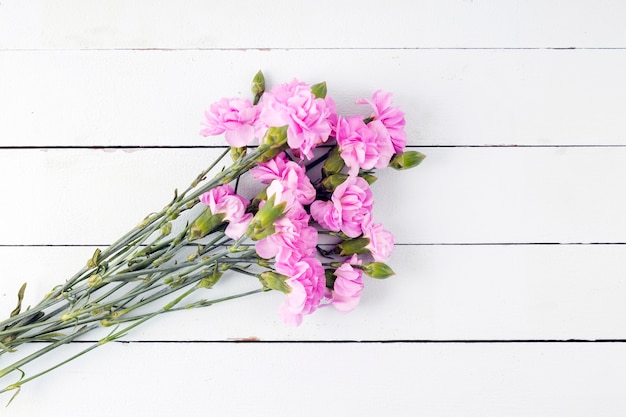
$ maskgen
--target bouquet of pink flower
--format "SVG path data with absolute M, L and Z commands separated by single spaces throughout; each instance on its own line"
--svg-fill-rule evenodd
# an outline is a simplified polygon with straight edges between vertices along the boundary
M 370 116 L 338 116 L 333 99 L 326 97 L 326 83 L 310 85 L 294 80 L 265 92 L 264 77 L 260 71 L 252 81 L 253 100 L 226 97 L 211 105 L 206 112 L 201 135 L 223 135 L 230 146 L 181 193 L 176 191 L 171 202 L 159 212 L 149 215 L 136 227 L 106 249 L 96 251 L 84 267 L 62 285 L 58 285 L 34 307 L 21 311 L 25 285 L 18 292 L 18 305 L 8 318 L 0 323 L 0 355 L 14 354 L 20 345 L 33 341 L 48 342 L 43 348 L 1 367 L 0 379 L 15 375 L 17 380 L 6 385 L 0 392 L 19 391 L 24 384 L 101 345 L 124 336 L 129 330 L 162 313 L 200 307 L 269 290 L 281 291 L 286 295 L 278 314 L 288 325 L 299 325 L 305 316 L 326 305 L 347 313 L 358 305 L 365 274 L 374 278 L 387 278 L 394 273 L 385 263 L 394 248 L 394 236 L 372 217 L 374 199 L 369 185 L 376 180 L 375 170 L 385 168 L 406 169 L 418 165 L 425 156 L 415 151 L 405 151 L 404 112 L 391 104 L 391 93 L 375 92 L 371 100 L 357 100 L 372 107 Z M 47 352 L 60 347 L 95 329 L 116 326 L 109 335 L 50 369 L 45 369 L 27 377 L 22 368 Z M 228 271 L 251 275 L 261 283 L 258 289 L 221 298 L 187 302 L 188 295 L 217 284 Z M 259 186 L 256 195 L 246 196 L 237 193 L 243 174 L 253 178 Z M 219 169 L 219 164 L 230 152 L 233 162 Z

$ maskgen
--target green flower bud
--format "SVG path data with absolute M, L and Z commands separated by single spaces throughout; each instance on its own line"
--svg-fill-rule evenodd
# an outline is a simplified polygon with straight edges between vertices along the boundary
M 87 282 L 88 286 L 93 287 L 98 285 L 102 283 L 103 281 L 103 277 L 99 274 L 94 274 L 90 276 Z
M 163 236 L 166 236 L 170 234 L 172 229 L 172 223 L 170 222 L 166 222 L 168 223 L 164 223 L 160 228 L 160 231 Z
M 321 184 L 327 192 L 332 192 L 349 177 L 345 174 L 334 174 L 327 177 L 322 180 Z
M 384 263 L 380 262 L 372 262 L 366 264 L 359 267 L 361 269 L 369 276 L 373 278 L 382 279 L 386 279 L 396 274 L 389 266 Z
M 176 288 L 185 283 L 186 279 L 186 277 L 178 275 L 177 275 L 167 277 L 163 280 L 163 284 L 168 285 L 172 288 Z
M 258 162 L 266 162 L 270 160 L 287 148 L 287 133 L 288 125 L 278 127 L 270 127 L 265 134 L 258 149 L 263 151 L 262 155 L 259 157 Z
M 275 195 L 272 195 L 258 211 L 252 220 L 248 228 L 247 235 L 254 240 L 260 240 L 271 235 L 275 232 L 274 222 L 285 215 L 284 211 L 286 206 L 286 202 L 282 202 L 277 205 L 274 204 L 275 200 Z
M 313 95 L 317 98 L 325 98 L 327 94 L 327 87 L 326 82 L 320 82 L 322 83 L 318 83 L 311 86 L 311 91 Z
M 231 147 L 230 149 L 230 153 L 232 160 L 236 162 L 237 161 L 246 156 L 247 152 L 247 147 Z
M 91 259 L 88 260 L 87 265 L 88 268 L 94 268 L 98 266 L 100 262 L 100 259 L 101 251 L 98 247 L 94 252 Z
M 201 279 L 201 280 L 198 284 L 198 286 L 203 288 L 208 289 L 212 288 L 220 279 L 223 275 L 223 272 L 219 272 L 216 268 L 211 274 Z
M 254 96 L 253 105 L 257 105 L 261 97 L 265 90 L 265 81 L 264 76 L 261 70 L 259 70 L 254 77 L 252 82 L 251 91 Z
M 360 254 L 371 253 L 366 247 L 370 242 L 370 238 L 360 237 L 362 238 L 349 239 L 344 241 L 337 245 L 338 249 L 340 250 L 339 255 L 342 256 L 350 256 L 354 254 Z
M 424 159 L 427 156 L 417 151 L 407 151 L 395 155 L 390 162 L 389 166 L 397 170 L 403 170 L 407 169 L 412 168 L 420 164 Z
M 366 172 L 360 175 L 363 179 L 365 179 L 368 184 L 368 185 L 372 185 L 378 178 L 374 175 Z
M 287 283 L 285 282 L 288 277 L 273 271 L 267 271 L 259 274 L 259 279 L 264 288 L 270 290 L 274 290 L 282 292 L 285 294 L 289 294 L 291 291 L 291 289 Z
M 325 162 L 322 168 L 322 173 L 324 177 L 331 176 L 329 175 L 337 174 L 341 172 L 345 166 L 345 162 L 341 156 L 340 150 L 338 146 L 334 146 L 328 154 Z
M 191 241 L 202 238 L 209 234 L 213 231 L 224 222 L 225 213 L 218 213 L 213 215 L 208 207 L 207 207 L 203 213 L 195 220 L 190 229 L 189 237 L 189 241 Z

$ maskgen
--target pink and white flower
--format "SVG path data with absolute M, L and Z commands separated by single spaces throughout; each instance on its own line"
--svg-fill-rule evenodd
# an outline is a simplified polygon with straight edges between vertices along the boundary
M 304 167 L 293 161 L 288 160 L 285 153 L 281 153 L 274 158 L 266 163 L 261 163 L 255 168 L 251 170 L 253 177 L 262 183 L 268 184 L 277 179 L 282 184 L 284 188 L 293 192 L 294 197 L 300 204 L 305 205 L 311 204 L 315 200 L 316 191 L 307 175 Z
M 295 206 L 282 217 L 274 222 L 275 232 L 271 235 L 256 242 L 255 248 L 258 255 L 263 258 L 268 259 L 275 258 L 277 263 L 277 269 L 281 264 L 292 263 L 306 257 L 311 257 L 315 255 L 318 238 L 317 230 L 309 225 L 310 216 L 306 212 L 301 206 Z
M 239 98 L 223 98 L 217 102 L 211 105 L 209 110 L 205 112 L 205 119 L 203 123 L 205 127 L 200 133 L 205 136 L 219 135 L 225 132 L 225 137 L 230 146 L 237 147 L 243 147 L 251 143 L 256 136 L 256 125 L 258 118 L 258 108 L 252 104 L 251 100 Z
M 352 117 L 339 118 L 336 135 L 342 158 L 348 167 L 350 175 L 357 175 L 360 169 L 384 168 L 388 166 L 390 160 L 394 153 L 394 148 L 388 132 L 384 125 L 379 121 L 375 120 L 366 125 L 361 116 L 350 116 Z
M 367 181 L 360 177 L 348 177 L 345 181 L 336 188 L 333 193 L 330 201 L 314 201 L 311 206 L 311 215 L 322 227 L 328 230 L 337 232 L 341 231 L 350 237 L 354 238 L 359 236 L 363 233 L 362 226 L 365 219 L 371 216 L 371 212 L 373 205 L 373 197 Z
M 364 287 L 363 278 L 363 271 L 357 268 L 353 268 L 353 265 L 358 265 L 362 264 L 354 254 L 351 259 L 348 260 L 335 270 L 334 274 L 336 277 L 331 294 L 331 303 L 338 311 L 348 312 L 356 308 L 360 300 L 361 293 Z
M 364 221 L 363 230 L 363 237 L 368 238 L 370 242 L 364 247 L 369 250 L 376 262 L 385 262 L 391 255 L 394 248 L 395 242 L 393 234 L 383 228 L 382 224 L 374 223 L 372 216 L 368 216 Z
M 212 189 L 200 196 L 200 201 L 209 207 L 212 214 L 224 214 L 224 220 L 230 222 L 225 231 L 226 236 L 236 240 L 240 238 L 245 233 L 253 215 L 245 212 L 250 202 L 234 192 L 230 185 L 226 184 Z
M 372 117 L 376 120 L 381 122 L 387 130 L 394 148 L 394 153 L 402 153 L 406 145 L 406 133 L 404 129 L 406 123 L 404 112 L 397 107 L 392 107 L 392 94 L 378 90 L 373 95 L 371 100 L 365 99 L 360 99 L 355 102 L 358 104 L 370 104 L 373 109 L 373 113 Z
M 285 263 L 275 268 L 278 272 L 289 277 L 286 281 L 291 290 L 279 310 L 279 315 L 286 324 L 296 326 L 300 325 L 304 316 L 313 313 L 319 306 L 324 295 L 326 283 L 324 269 L 319 260 L 313 257 L 306 257 L 295 262 Z
M 270 92 L 265 92 L 261 104 L 260 121 L 266 128 L 288 126 L 287 135 L 289 147 L 297 151 L 300 155 L 309 159 L 313 158 L 312 150 L 318 145 L 327 141 L 332 129 L 331 123 L 329 119 L 335 110 L 334 100 L 328 98 L 324 99 L 315 97 L 309 85 L 294 79 L 291 83 L 275 86 Z

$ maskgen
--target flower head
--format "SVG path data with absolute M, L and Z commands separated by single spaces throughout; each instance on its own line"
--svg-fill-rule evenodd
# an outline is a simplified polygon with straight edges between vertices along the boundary
M 283 321 L 287 324 L 295 326 L 301 324 L 304 315 L 313 313 L 318 307 L 324 295 L 325 287 L 325 273 L 320 261 L 312 257 L 308 257 L 291 263 L 286 263 L 277 268 L 278 272 L 289 277 L 285 282 L 292 289 L 279 309 L 279 314 Z
M 348 177 L 345 181 L 336 188 L 333 193 L 330 201 L 314 201 L 311 206 L 311 215 L 320 225 L 328 230 L 335 231 L 341 231 L 350 237 L 358 237 L 363 233 L 362 226 L 363 221 L 370 216 L 373 205 L 373 197 L 367 181 L 360 177 Z
M 395 242 L 393 234 L 383 228 L 382 224 L 374 223 L 373 218 L 369 215 L 365 220 L 363 226 L 363 236 L 369 239 L 370 243 L 364 247 L 369 250 L 376 262 L 385 262 L 391 255 L 394 248 Z
M 341 156 L 349 168 L 350 175 L 356 175 L 360 169 L 384 168 L 388 165 L 390 160 L 394 153 L 394 148 L 387 130 L 381 122 L 376 120 L 366 124 L 359 115 L 345 118 L 340 118 L 337 125 L 337 142 L 341 152 Z
M 249 144 L 255 137 L 255 127 L 258 117 L 258 108 L 251 103 L 250 100 L 239 98 L 223 98 L 217 102 L 211 105 L 209 110 L 205 112 L 205 119 L 203 125 L 206 127 L 200 131 L 203 136 L 218 135 L 224 133 L 227 141 L 232 147 L 243 147 Z
M 224 214 L 224 220 L 230 222 L 225 231 L 225 234 L 233 239 L 238 239 L 244 234 L 253 216 L 250 213 L 246 214 L 246 209 L 250 202 L 234 192 L 230 185 L 226 184 L 214 188 L 200 196 L 201 202 L 209 206 L 212 214 L 216 214 L 220 213 Z
M 392 94 L 378 90 L 373 95 L 371 100 L 365 99 L 360 99 L 355 102 L 361 104 L 369 103 L 373 109 L 373 119 L 381 122 L 388 132 L 396 154 L 403 151 L 406 145 L 406 133 L 404 129 L 406 123 L 404 112 L 397 107 L 392 107 Z
M 306 257 L 311 257 L 315 255 L 318 238 L 317 230 L 308 224 L 310 217 L 301 206 L 295 205 L 284 216 L 274 222 L 275 232 L 271 235 L 258 241 L 255 247 L 257 254 L 261 257 L 266 259 L 275 258 L 278 266 L 282 264 L 293 262 Z
M 361 293 L 364 287 L 363 280 L 363 271 L 357 268 L 353 268 L 353 265 L 359 265 L 361 264 L 356 255 L 354 255 L 335 270 L 334 274 L 336 277 L 331 294 L 331 304 L 338 310 L 345 312 L 353 310 L 359 303 Z
M 316 192 L 304 168 L 296 162 L 288 160 L 285 153 L 281 153 L 274 158 L 266 163 L 259 163 L 257 167 L 251 170 L 253 177 L 262 183 L 268 184 L 277 179 L 284 188 L 293 192 L 294 197 L 300 204 L 305 205 L 311 204 L 315 198 Z
M 331 132 L 331 124 L 329 120 L 335 109 L 334 102 L 329 98 L 316 98 L 312 92 L 310 86 L 295 79 L 290 83 L 278 85 L 264 95 L 261 103 L 260 122 L 267 127 L 288 126 L 287 134 L 289 147 L 295 150 L 308 159 L 313 157 L 312 150 L 320 144 L 326 142 Z

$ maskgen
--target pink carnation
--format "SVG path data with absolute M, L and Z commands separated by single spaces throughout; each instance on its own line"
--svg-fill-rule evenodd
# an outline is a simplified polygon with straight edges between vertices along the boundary
M 297 261 L 303 258 L 315 256 L 316 247 L 318 240 L 318 234 L 316 229 L 308 225 L 310 217 L 301 206 L 294 206 L 285 216 L 279 219 L 274 222 L 275 229 L 275 233 L 267 237 L 256 242 L 255 248 L 258 255 L 263 258 L 268 259 L 275 258 L 277 263 L 277 269 L 279 265 Z
M 356 255 L 353 255 L 351 259 L 345 262 L 335 270 L 334 274 L 336 278 L 331 294 L 331 303 L 336 309 L 344 312 L 348 312 L 354 309 L 359 303 L 361 293 L 364 287 L 363 280 L 363 271 L 352 266 L 360 264 Z
M 345 181 L 336 188 L 332 194 L 330 202 L 318 201 L 313 202 L 311 206 L 311 215 L 321 226 L 328 230 L 335 231 L 340 231 L 353 238 L 362 235 L 362 224 L 364 220 L 370 216 L 373 205 L 373 196 L 368 184 L 362 177 L 348 177 Z
M 312 94 L 310 86 L 295 79 L 291 83 L 279 85 L 263 95 L 263 100 L 261 104 L 260 121 L 267 127 L 272 127 L 288 126 L 287 135 L 289 147 L 297 151 L 308 159 L 313 157 L 312 150 L 320 144 L 326 142 L 331 132 L 331 123 L 329 119 L 334 112 L 334 102 L 329 98 L 325 99 L 317 98 Z
M 340 118 L 337 127 L 337 142 L 340 148 L 342 157 L 349 169 L 350 175 L 356 175 L 360 169 L 384 168 L 388 166 L 390 160 L 394 153 L 394 148 L 387 130 L 381 122 L 376 120 L 366 124 L 359 115 L 345 118 Z
M 295 162 L 288 160 L 285 153 L 281 153 L 274 158 L 266 163 L 261 163 L 255 168 L 251 170 L 253 177 L 262 183 L 270 183 L 275 180 L 280 181 L 284 188 L 291 190 L 294 194 L 294 197 L 300 204 L 305 205 L 311 204 L 315 198 L 316 192 L 309 178 L 306 174 L 305 168 Z
M 234 191 L 230 185 L 226 184 L 221 186 L 216 187 L 205 193 L 200 196 L 200 200 L 210 208 L 212 214 L 216 214 L 221 213 L 225 215 L 224 220 L 230 222 L 225 231 L 227 236 L 233 239 L 239 239 L 245 233 L 250 222 L 253 216 L 251 213 L 246 214 L 246 209 L 250 202 L 239 195 L 234 193 Z
M 382 224 L 375 224 L 371 216 L 367 217 L 364 222 L 363 229 L 363 236 L 371 241 L 366 247 L 372 255 L 375 261 L 380 262 L 386 261 L 391 255 L 394 248 L 395 242 L 393 234 L 383 228 Z
M 404 131 L 405 123 L 405 114 L 397 107 L 392 107 L 392 94 L 378 90 L 373 95 L 372 100 L 360 99 L 356 101 L 359 104 L 369 103 L 372 107 L 374 111 L 372 117 L 382 123 L 387 130 L 394 148 L 394 153 L 401 153 L 404 149 L 406 145 L 406 132 Z
M 255 137 L 255 127 L 258 117 L 258 108 L 251 103 L 249 99 L 235 98 L 223 98 L 217 102 L 211 105 L 209 110 L 205 112 L 205 119 L 203 125 L 206 127 L 200 131 L 203 136 L 218 135 L 225 132 L 225 137 L 230 146 L 237 147 L 243 147 L 249 144 Z
M 313 257 L 308 257 L 292 263 L 284 264 L 280 267 L 276 268 L 278 272 L 289 277 L 286 282 L 291 289 L 284 302 L 279 309 L 279 315 L 286 324 L 296 326 L 301 324 L 304 315 L 313 313 L 318 307 L 324 295 L 326 282 L 324 270 L 320 261 Z

